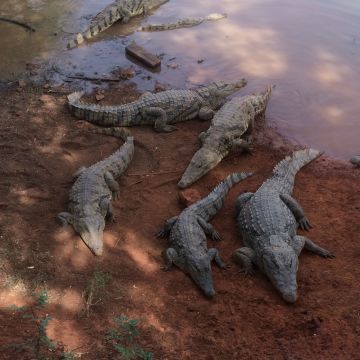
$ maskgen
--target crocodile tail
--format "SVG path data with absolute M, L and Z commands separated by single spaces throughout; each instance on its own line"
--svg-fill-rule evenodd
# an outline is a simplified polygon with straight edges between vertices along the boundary
M 116 152 L 106 159 L 103 160 L 101 166 L 105 165 L 106 167 L 112 174 L 115 178 L 121 175 L 126 169 L 130 163 L 133 157 L 134 153 L 134 137 L 131 136 L 126 139 L 126 141 Z
M 108 28 L 117 21 L 121 18 L 121 14 L 118 9 L 118 5 L 111 4 L 98 14 L 97 14 L 93 20 L 93 24 L 85 31 L 76 35 L 74 39 L 73 39 L 67 44 L 67 48 L 70 49 L 74 48 L 83 43 L 85 39 L 90 39 Z
M 79 119 L 83 119 L 91 123 L 97 124 L 103 126 L 114 126 L 117 122 L 117 111 L 119 107 L 113 106 L 102 106 L 95 104 L 85 104 L 80 102 L 80 98 L 84 95 L 83 91 L 71 93 L 67 96 L 69 107 L 72 114 Z
M 277 164 L 273 170 L 273 174 L 268 181 L 274 181 L 274 178 L 278 182 L 281 187 L 281 191 L 286 192 L 292 192 L 293 187 L 294 183 L 294 179 L 296 174 L 301 168 L 315 159 L 320 156 L 324 152 L 310 148 L 296 151 L 290 156 L 288 156 Z
M 226 196 L 231 188 L 236 184 L 241 181 L 248 177 L 253 175 L 253 173 L 234 173 L 226 177 L 221 183 L 217 185 L 209 195 L 191 206 L 196 211 L 198 215 L 207 220 L 214 216 L 217 212 L 223 205 L 225 201 Z
M 130 130 L 126 129 L 123 127 L 110 127 L 108 128 L 100 128 L 92 129 L 91 132 L 99 134 L 103 134 L 106 135 L 111 136 L 122 139 L 124 141 L 126 141 L 127 138 L 131 136 L 131 134 Z

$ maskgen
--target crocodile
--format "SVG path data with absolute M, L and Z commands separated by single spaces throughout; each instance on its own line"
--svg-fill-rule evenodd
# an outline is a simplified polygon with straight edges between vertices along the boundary
M 291 196 L 296 173 L 304 166 L 321 155 L 322 152 L 312 149 L 295 151 L 292 156 L 288 156 L 276 165 L 270 178 L 265 181 L 255 193 L 245 192 L 236 199 L 237 223 L 246 246 L 236 250 L 235 257 L 242 265 L 242 271 L 248 274 L 254 274 L 254 264 L 263 271 L 287 303 L 294 303 L 297 299 L 297 280 L 298 258 L 303 248 L 325 258 L 335 257 L 332 253 L 316 244 L 306 237 L 295 234 L 298 227 L 307 231 L 312 227 L 303 210 L 296 200 Z
M 196 26 L 206 21 L 216 21 L 227 17 L 227 14 L 212 13 L 205 17 L 189 18 L 181 19 L 177 21 L 172 23 L 160 24 L 148 24 L 143 26 L 138 29 L 138 31 L 145 31 L 149 32 L 154 31 L 161 31 L 177 29 L 182 28 L 188 28 Z
M 350 157 L 350 162 L 354 165 L 360 167 L 360 155 L 356 155 L 358 156 L 355 156 L 351 158 Z
M 214 113 L 222 104 L 226 97 L 230 95 L 246 85 L 246 81 L 242 79 L 238 81 L 229 82 L 221 81 L 211 83 L 207 86 L 203 86 L 190 90 L 167 90 L 153 94 L 154 93 L 145 93 L 136 101 L 126 104 L 115 106 L 104 106 L 80 103 L 80 99 L 84 92 L 75 92 L 68 95 L 68 99 L 70 110 L 77 118 L 84 119 L 92 123 L 103 126 L 124 126 L 147 125 L 154 125 L 155 131 L 162 132 L 170 132 L 178 129 L 174 126 L 169 124 L 193 119 L 198 116 L 201 120 L 209 120 L 213 117 Z
M 75 230 L 81 237 L 84 242 L 95 255 L 102 255 L 103 249 L 103 232 L 105 225 L 105 216 L 114 221 L 113 211 L 111 202 L 112 198 L 119 199 L 119 184 L 114 180 L 124 172 L 133 158 L 134 150 L 134 137 L 128 137 L 124 145 L 109 157 L 87 168 L 82 166 L 74 175 L 75 182 L 70 192 L 69 201 L 69 212 L 62 212 L 58 214 L 57 218 L 61 225 L 71 224 Z
M 179 216 L 175 216 L 167 220 L 157 236 L 161 238 L 169 237 L 170 243 L 170 247 L 164 252 L 165 264 L 164 270 L 169 270 L 174 264 L 191 277 L 196 284 L 208 298 L 212 298 L 215 294 L 212 277 L 211 268 L 211 263 L 214 259 L 216 263 L 220 268 L 226 268 L 226 265 L 220 257 L 217 248 L 212 248 L 208 249 L 206 242 L 206 235 L 210 235 L 213 240 L 218 241 L 222 239 L 218 233 L 208 221 L 214 216 L 224 203 L 226 195 L 234 185 L 252 174 L 248 173 L 235 173 L 230 175 L 222 182 L 206 197 L 186 208 Z
M 88 40 L 105 30 L 118 21 L 124 23 L 128 22 L 130 18 L 140 15 L 145 14 L 150 10 L 163 4 L 169 0 L 117 0 L 110 4 L 93 18 L 88 29 L 83 32 L 79 33 L 67 44 L 67 48 L 70 49 L 74 48 L 83 43 L 85 39 Z
M 215 115 L 208 130 L 199 134 L 199 140 L 201 144 L 201 148 L 195 153 L 178 184 L 179 188 L 184 188 L 190 185 L 199 179 L 220 163 L 223 158 L 226 157 L 231 150 L 236 148 L 244 150 L 249 150 L 249 144 L 244 137 L 248 140 L 253 129 L 255 119 L 263 115 L 272 92 L 272 87 L 268 87 L 266 91 L 257 95 L 251 95 L 240 97 L 236 97 L 226 103 L 221 108 Z

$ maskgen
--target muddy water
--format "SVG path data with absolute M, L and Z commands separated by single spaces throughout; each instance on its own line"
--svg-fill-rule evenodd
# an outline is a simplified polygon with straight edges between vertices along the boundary
M 22 29 L 10 24 L 0 23 L 1 40 L 0 77 L 19 72 L 26 62 L 35 59 L 53 59 L 54 67 L 62 76 L 80 73 L 89 76 L 107 76 L 117 66 L 128 67 L 133 63 L 124 56 L 124 45 L 134 40 L 156 54 L 164 54 L 162 69 L 157 73 L 152 73 L 134 64 L 135 69 L 141 71 L 134 79 L 141 89 L 152 90 L 156 81 L 175 87 L 183 87 L 218 79 L 247 78 L 249 83 L 242 93 L 263 89 L 268 84 L 276 84 L 276 90 L 269 106 L 267 119 L 278 127 L 279 131 L 295 141 L 326 150 L 329 155 L 345 158 L 360 151 L 360 102 L 357 97 L 360 92 L 360 2 L 335 0 L 301 0 L 297 1 L 265 0 L 226 0 L 219 2 L 204 0 L 172 0 L 158 9 L 145 19 L 134 19 L 127 25 L 117 24 L 91 42 L 71 51 L 63 51 L 67 40 L 72 36 L 67 33 L 84 29 L 90 17 L 112 1 L 98 0 L 60 0 L 53 2 L 38 0 L 27 1 L 1 0 L 0 15 L 16 14 L 16 18 L 31 23 L 38 31 L 30 36 Z M 182 17 L 206 15 L 212 12 L 228 13 L 228 18 L 214 23 L 209 22 L 193 28 L 154 33 L 144 33 L 135 31 L 140 24 L 169 21 Z M 79 84 L 90 89 L 90 83 Z

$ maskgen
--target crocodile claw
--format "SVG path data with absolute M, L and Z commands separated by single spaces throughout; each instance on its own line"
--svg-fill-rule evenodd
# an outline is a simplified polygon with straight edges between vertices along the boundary
M 217 241 L 221 241 L 222 239 L 220 235 L 217 231 L 214 231 L 212 235 L 212 240 Z
M 322 256 L 324 258 L 334 258 L 336 257 L 335 254 L 332 253 L 326 250 L 324 250 L 322 254 L 319 256 Z
M 300 229 L 308 231 L 313 227 L 310 223 L 308 219 L 305 217 L 304 217 L 298 221 Z
M 163 228 L 159 230 L 155 235 L 157 238 L 165 238 L 166 236 L 166 232 Z
M 246 275 L 251 276 L 255 275 L 255 270 L 252 268 L 241 268 L 243 269 L 239 269 L 238 272 L 240 273 L 244 273 Z
M 120 191 L 114 191 L 112 194 L 114 200 L 119 200 L 120 198 Z

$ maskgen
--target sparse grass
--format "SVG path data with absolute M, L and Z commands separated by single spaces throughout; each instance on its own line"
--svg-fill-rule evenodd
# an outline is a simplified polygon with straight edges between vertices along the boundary
M 153 360 L 153 354 L 143 349 L 137 344 L 136 339 L 140 336 L 137 328 L 140 320 L 134 319 L 130 319 L 126 316 L 122 315 L 115 318 L 116 328 L 110 329 L 106 335 L 106 339 L 112 346 L 121 356 L 122 358 L 132 360 Z
M 83 293 L 83 297 L 85 300 L 85 306 L 84 311 L 88 317 L 89 316 L 92 308 L 101 304 L 106 295 L 106 288 L 112 280 L 112 277 L 110 273 L 104 272 L 100 270 L 96 269 L 92 276 L 89 280 L 85 290 Z
M 20 352 L 24 351 L 30 353 L 38 360 L 51 360 L 49 359 L 71 360 L 75 359 L 73 352 L 64 352 L 60 355 L 56 354 L 50 354 L 58 349 L 57 344 L 48 337 L 46 332 L 51 316 L 47 315 L 43 316 L 39 314 L 48 303 L 48 295 L 45 290 L 37 295 L 34 295 L 34 303 L 30 306 L 18 307 L 14 305 L 9 308 L 21 314 L 23 319 L 27 319 L 35 325 L 37 330 L 35 334 L 22 343 L 16 343 L 6 344 L 2 346 L 3 349 L 10 348 L 15 349 L 16 352 Z

